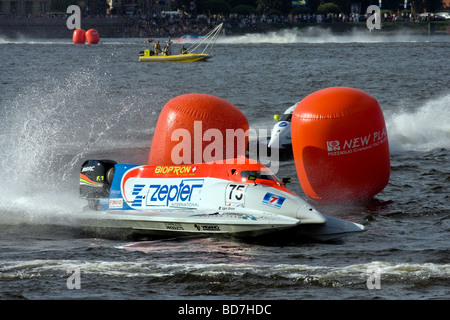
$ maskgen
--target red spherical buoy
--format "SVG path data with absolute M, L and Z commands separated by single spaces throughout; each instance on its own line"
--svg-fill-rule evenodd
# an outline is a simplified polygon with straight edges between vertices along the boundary
M 225 100 L 211 95 L 195 93 L 182 95 L 171 99 L 162 110 L 157 123 L 154 134 L 148 162 L 149 165 L 173 165 L 182 164 L 222 162 L 226 159 L 232 159 L 245 156 L 247 146 L 249 125 L 245 116 L 236 106 Z
M 88 43 L 91 44 L 96 44 L 100 41 L 100 37 L 96 29 L 88 29 L 90 30 L 86 31 L 86 38 Z
M 84 30 L 82 29 L 75 29 L 73 33 L 73 43 L 76 44 L 84 44 L 86 40 L 86 35 Z
M 377 101 L 371 96 L 360 90 L 344 87 L 335 87 L 321 90 L 311 94 L 298 103 L 293 113 L 291 130 L 293 150 L 297 173 L 303 190 L 307 196 L 315 200 L 327 202 L 333 201 L 337 202 L 360 201 L 372 198 L 386 186 L 389 180 L 390 172 L 390 157 L 387 132 L 382 111 Z

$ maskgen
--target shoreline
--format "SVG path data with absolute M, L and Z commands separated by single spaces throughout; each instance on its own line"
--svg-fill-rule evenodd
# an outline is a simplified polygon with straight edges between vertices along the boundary
M 82 20 L 81 28 L 85 30 L 96 29 L 101 37 L 108 38 L 151 38 L 168 37 L 177 38 L 187 34 L 203 35 L 204 31 L 213 28 L 213 24 L 202 22 L 196 22 L 191 29 L 165 30 L 159 27 L 157 31 L 143 27 L 141 21 L 127 17 L 109 18 L 99 18 L 87 17 Z M 45 18 L 10 18 L 0 17 L 0 36 L 13 39 L 22 37 L 45 38 L 72 38 L 73 30 L 67 28 L 65 17 Z M 313 27 L 330 31 L 336 34 L 342 34 L 356 31 L 369 32 L 365 22 L 355 22 L 289 23 L 262 23 L 258 22 L 244 26 L 234 24 L 224 28 L 224 35 L 262 34 L 289 29 L 296 29 L 300 30 Z M 419 22 L 382 22 L 382 28 L 373 32 L 383 34 L 404 33 L 416 35 L 450 35 L 450 22 L 444 21 L 423 21 Z

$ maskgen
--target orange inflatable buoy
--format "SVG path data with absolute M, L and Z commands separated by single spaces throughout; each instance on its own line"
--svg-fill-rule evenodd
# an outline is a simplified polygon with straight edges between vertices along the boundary
M 382 111 L 376 99 L 361 90 L 345 87 L 334 87 L 317 91 L 311 94 L 298 103 L 293 113 L 291 132 L 294 158 L 298 176 L 303 190 L 308 197 L 320 201 L 360 201 L 372 198 L 386 186 L 389 180 L 390 172 L 390 158 L 387 132 Z
M 84 30 L 82 29 L 75 29 L 73 33 L 73 43 L 76 44 L 84 44 L 86 40 L 86 35 Z
M 86 31 L 86 38 L 88 43 L 91 44 L 96 44 L 100 41 L 100 37 L 96 29 L 88 29 L 90 30 Z
M 247 148 L 249 124 L 245 116 L 236 106 L 225 100 L 211 95 L 193 93 L 176 97 L 167 102 L 160 114 L 155 130 L 148 160 L 148 165 L 167 165 L 188 164 L 205 162 L 209 163 L 216 162 L 223 162 L 223 160 L 244 157 Z

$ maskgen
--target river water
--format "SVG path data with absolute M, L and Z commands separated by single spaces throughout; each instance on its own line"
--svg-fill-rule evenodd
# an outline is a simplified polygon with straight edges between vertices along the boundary
M 303 31 L 288 30 L 277 33 L 218 38 L 211 61 L 198 63 L 138 63 L 138 52 L 147 47 L 143 39 L 102 39 L 99 45 L 74 45 L 70 39 L 0 39 L 0 111 L 2 122 L 0 129 L 0 167 L 3 175 L 0 190 L 0 299 L 91 299 L 236 300 L 421 299 L 448 299 L 450 281 L 449 246 L 450 222 L 450 76 L 448 68 L 449 36 L 419 36 L 403 33 L 384 35 L 366 32 L 335 35 L 325 30 L 308 29 Z M 161 109 L 170 99 L 185 93 L 204 93 L 218 96 L 236 105 L 247 116 L 251 128 L 272 128 L 273 116 L 317 90 L 335 86 L 360 88 L 377 99 L 383 111 L 387 125 L 391 155 L 391 176 L 388 186 L 368 204 L 316 204 L 323 213 L 365 224 L 368 230 L 335 243 L 287 242 L 270 241 L 257 242 L 218 238 L 196 237 L 150 240 L 141 243 L 140 250 L 126 250 L 130 240 L 84 233 L 75 223 L 86 203 L 78 197 L 78 177 L 81 163 L 88 158 L 106 158 L 129 163 L 146 163 L 154 129 Z M 293 161 L 282 161 L 277 176 L 292 176 L 291 189 L 303 197 Z

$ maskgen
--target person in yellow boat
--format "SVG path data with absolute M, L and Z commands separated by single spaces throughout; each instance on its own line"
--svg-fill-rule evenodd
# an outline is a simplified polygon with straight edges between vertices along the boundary
M 182 45 L 181 52 L 181 54 L 187 54 L 188 52 L 186 48 L 185 49 L 184 45 Z
M 171 46 L 172 42 L 169 37 L 168 41 L 167 41 L 165 46 L 163 50 L 163 54 L 164 56 L 168 56 L 172 54 L 171 51 Z
M 166 45 L 163 50 L 163 56 L 167 56 L 170 55 L 169 49 L 167 45 Z
M 161 47 L 159 41 L 159 39 L 154 45 L 154 49 L 155 55 L 159 55 L 160 52 L 161 54 Z

